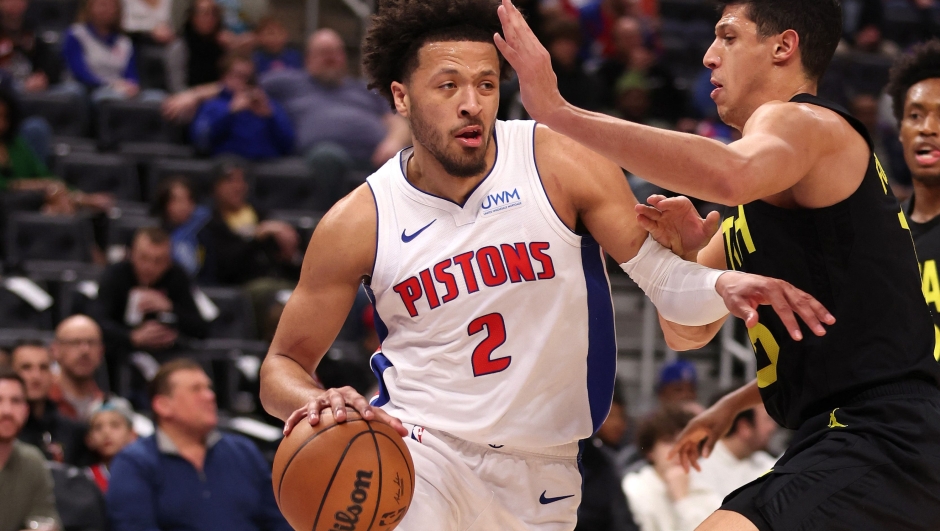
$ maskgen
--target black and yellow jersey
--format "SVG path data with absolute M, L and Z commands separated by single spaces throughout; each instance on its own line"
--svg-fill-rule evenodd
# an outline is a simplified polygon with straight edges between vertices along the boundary
M 818 209 L 784 209 L 759 201 L 730 209 L 722 224 L 727 266 L 731 269 L 781 279 L 814 296 L 838 319 L 824 337 L 817 337 L 802 324 L 804 340 L 796 343 L 769 305 L 759 308 L 759 324 L 748 332 L 757 357 L 758 382 L 766 409 L 779 424 L 795 430 L 808 418 L 840 406 L 843 401 L 872 387 L 900 380 L 921 379 L 936 385 L 940 382 L 940 366 L 934 358 L 934 328 L 922 294 L 918 266 L 909 224 L 889 186 L 887 175 L 873 151 L 867 172 L 858 189 L 849 198 L 832 206 Z M 817 97 L 801 93 L 790 101 L 817 105 L 838 113 L 873 146 L 864 126 L 843 109 Z
M 901 206 L 907 216 L 920 266 L 922 291 L 933 317 L 937 339 L 935 356 L 940 362 L 940 271 L 937 266 L 940 262 L 940 216 L 936 217 L 925 223 L 918 223 L 910 219 L 913 210 L 916 197 L 912 197 Z

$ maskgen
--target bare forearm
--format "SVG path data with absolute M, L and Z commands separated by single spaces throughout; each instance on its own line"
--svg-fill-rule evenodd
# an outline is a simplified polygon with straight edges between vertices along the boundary
M 272 353 L 266 357 L 261 369 L 261 375 L 260 398 L 263 406 L 268 413 L 282 420 L 286 420 L 291 414 L 318 396 L 322 390 L 311 375 L 299 363 L 284 355 Z
M 759 387 L 756 379 L 722 398 L 719 403 L 734 415 L 755 407 L 762 403 Z
M 662 329 L 664 333 L 666 343 L 671 349 L 679 352 L 698 349 L 702 348 L 710 342 L 717 334 L 726 320 L 726 318 L 711 324 L 702 326 L 687 326 L 678 324 L 667 320 L 660 315 L 659 318 Z
M 617 119 L 567 105 L 555 113 L 547 126 L 577 141 L 618 164 L 628 171 L 654 184 L 670 190 L 721 204 L 730 204 L 735 192 L 732 178 L 746 162 L 743 157 L 720 142 L 694 135 L 659 129 Z

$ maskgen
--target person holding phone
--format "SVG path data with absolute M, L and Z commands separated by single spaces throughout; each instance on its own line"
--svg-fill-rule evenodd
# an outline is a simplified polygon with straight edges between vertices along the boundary
M 251 56 L 234 54 L 222 59 L 222 89 L 218 96 L 205 102 L 199 110 L 191 126 L 191 137 L 199 150 L 208 155 L 236 154 L 251 160 L 261 160 L 286 156 L 293 151 L 295 136 L 292 124 L 283 109 L 269 98 L 264 91 L 256 85 L 254 64 Z

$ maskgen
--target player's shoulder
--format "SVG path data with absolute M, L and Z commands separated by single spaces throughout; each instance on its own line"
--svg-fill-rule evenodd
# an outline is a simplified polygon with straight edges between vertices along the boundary
M 375 233 L 377 214 L 375 197 L 371 188 L 368 184 L 362 184 L 346 196 L 333 205 L 324 215 L 317 226 L 317 231 L 337 236 L 356 235 L 360 236 L 365 233 Z
M 853 128 L 843 117 L 831 109 L 810 103 L 796 102 L 772 101 L 761 105 L 752 115 L 745 127 L 745 134 L 754 129 L 777 131 L 783 133 L 790 131 L 800 133 L 800 137 L 809 140 L 812 135 L 806 132 L 831 133 L 842 133 Z

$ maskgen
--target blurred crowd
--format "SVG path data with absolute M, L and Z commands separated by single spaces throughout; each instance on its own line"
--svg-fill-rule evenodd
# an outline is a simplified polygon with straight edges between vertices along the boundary
M 357 77 L 349 55 L 356 45 L 333 29 L 322 29 L 296 43 L 265 0 L 0 0 L 0 465 L 0 530 L 288 529 L 270 495 L 271 438 L 230 420 L 243 415 L 277 427 L 256 402 L 258 367 L 299 274 L 306 246 L 320 215 L 411 141 L 407 124 Z M 516 0 L 551 55 L 563 97 L 575 105 L 645 124 L 732 142 L 739 134 L 718 121 L 702 56 L 712 41 L 717 13 L 706 0 Z M 580 531 L 681 531 L 694 529 L 731 491 L 767 471 L 783 447 L 777 427 L 763 409 L 744 412 L 698 471 L 687 473 L 668 452 L 688 420 L 721 397 L 699 397 L 695 364 L 680 360 L 662 367 L 655 410 L 632 420 L 620 389 L 606 423 L 583 447 L 584 499 L 579 516 Z M 940 33 L 940 3 L 933 0 L 844 0 L 844 37 L 820 94 L 848 107 L 866 125 L 901 197 L 910 194 L 910 182 L 885 86 L 893 59 L 913 44 Z M 371 306 L 362 292 L 316 376 L 327 387 L 353 386 L 362 394 L 373 388 L 367 357 L 378 347 Z M 514 78 L 501 86 L 500 119 L 526 118 Z M 661 191 L 632 175 L 628 177 L 639 199 Z

